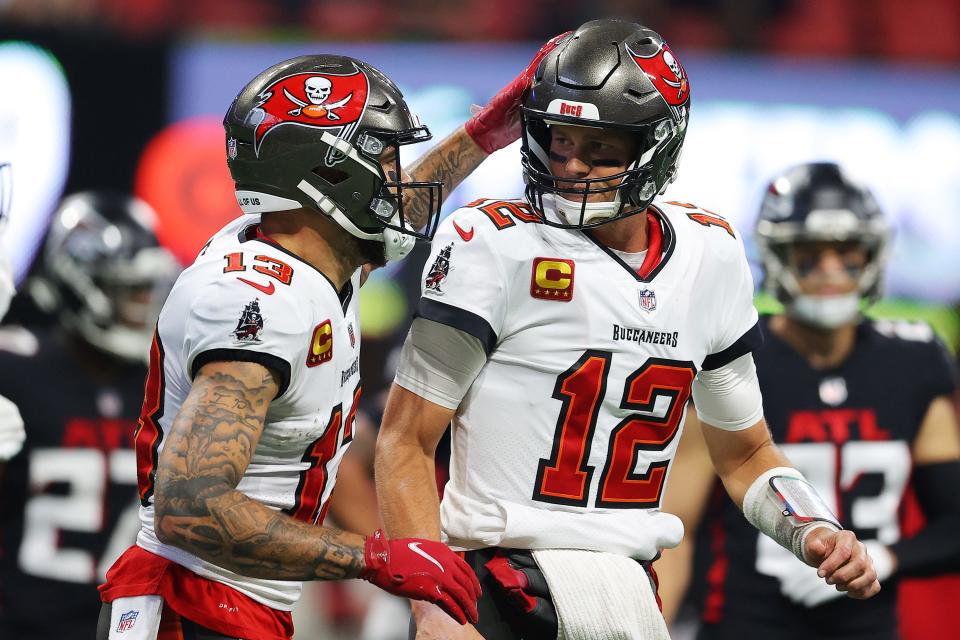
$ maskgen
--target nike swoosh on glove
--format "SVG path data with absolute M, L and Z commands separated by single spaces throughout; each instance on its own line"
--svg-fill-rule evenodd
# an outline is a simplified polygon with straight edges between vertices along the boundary
M 394 595 L 431 602 L 437 605 L 461 624 L 478 622 L 477 601 L 481 594 L 481 588 L 476 576 L 468 564 L 445 545 L 436 541 L 414 538 L 388 540 L 381 529 L 366 539 L 364 555 L 366 566 L 360 577 Z
M 522 99 L 529 88 L 540 61 L 572 32 L 567 32 L 553 38 L 543 45 L 529 64 L 517 77 L 504 87 L 483 107 L 470 118 L 464 125 L 467 133 L 479 147 L 489 154 L 514 142 L 520 137 L 520 108 Z

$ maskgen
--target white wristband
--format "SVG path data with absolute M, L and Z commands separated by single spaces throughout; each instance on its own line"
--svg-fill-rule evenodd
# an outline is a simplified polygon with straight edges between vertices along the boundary
M 883 583 L 893 574 L 894 566 L 893 554 L 887 546 L 876 540 L 868 540 L 864 542 L 868 553 L 872 560 L 878 581 Z

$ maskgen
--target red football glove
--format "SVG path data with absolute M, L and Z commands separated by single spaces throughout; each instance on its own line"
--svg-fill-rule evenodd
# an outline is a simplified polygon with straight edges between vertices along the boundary
M 442 543 L 424 539 L 412 538 L 388 540 L 381 529 L 366 539 L 365 548 L 366 567 L 360 577 L 395 595 L 427 601 L 437 605 L 461 624 L 478 622 L 478 615 L 476 603 L 481 594 L 480 585 L 475 574 L 468 564 Z
M 476 144 L 489 154 L 512 143 L 520 137 L 520 107 L 523 96 L 530 86 L 534 74 L 542 58 L 555 48 L 570 32 L 566 32 L 553 38 L 543 45 L 530 63 L 516 78 L 503 88 L 482 108 L 464 123 L 466 131 Z

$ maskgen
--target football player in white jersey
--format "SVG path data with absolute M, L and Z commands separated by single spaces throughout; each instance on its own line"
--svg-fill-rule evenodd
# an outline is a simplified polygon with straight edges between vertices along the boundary
M 293 58 L 265 70 L 242 90 L 224 118 L 228 163 L 243 214 L 213 237 L 178 280 L 161 313 L 153 343 L 144 404 L 136 437 L 142 527 L 136 543 L 113 566 L 100 590 L 104 603 L 97 638 L 249 638 L 285 640 L 293 636 L 290 610 L 299 595 L 301 581 L 361 577 L 395 594 L 432 601 L 461 622 L 476 619 L 477 579 L 466 563 L 440 542 L 423 539 L 387 540 L 381 531 L 366 538 L 321 524 L 339 464 L 351 438 L 360 390 L 357 297 L 362 265 L 399 259 L 410 250 L 416 237 L 430 239 L 438 221 L 442 185 L 452 189 L 492 150 L 519 136 L 519 97 L 530 81 L 526 70 L 489 105 L 411 168 L 416 183 L 400 169 L 399 146 L 430 139 L 429 131 L 410 112 L 398 88 L 378 70 L 358 60 L 331 54 Z
M 477 626 L 460 628 L 433 605 L 414 602 L 416 638 L 666 638 L 667 631 L 656 600 L 650 561 L 682 539 L 681 522 L 658 508 L 690 397 L 695 400 L 716 470 L 749 521 L 854 597 L 867 598 L 880 590 L 869 556 L 851 532 L 841 530 L 832 512 L 772 444 L 765 425 L 751 348 L 759 337 L 751 277 L 739 233 L 722 217 L 693 205 L 656 199 L 673 180 L 688 122 L 690 79 L 660 35 L 638 24 L 601 19 L 582 26 L 542 59 L 525 102 L 522 159 L 526 200 L 479 200 L 449 216 L 434 238 L 417 315 L 404 346 L 379 437 L 376 476 L 381 508 L 389 535 L 442 539 L 465 552 L 483 587 Z M 451 475 L 441 503 L 432 485 L 434 446 L 452 421 Z

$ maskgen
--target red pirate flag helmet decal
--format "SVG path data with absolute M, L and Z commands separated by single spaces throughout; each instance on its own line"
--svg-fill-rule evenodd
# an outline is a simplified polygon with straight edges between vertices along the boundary
M 253 113 L 262 112 L 262 118 L 255 128 L 254 150 L 258 157 L 261 143 L 268 133 L 281 125 L 290 124 L 315 128 L 336 129 L 335 134 L 343 138 L 348 138 L 364 113 L 369 91 L 369 83 L 364 71 L 355 67 L 355 73 L 343 75 L 312 72 L 294 74 L 280 79 L 262 91 L 258 96 L 258 102 Z
M 647 56 L 643 56 L 635 52 L 627 45 L 628 52 L 639 67 L 670 106 L 677 107 L 684 105 L 689 99 L 689 82 L 684 69 L 669 47 L 665 42 L 655 42 L 657 47 L 655 52 Z

